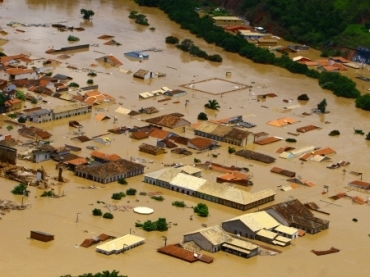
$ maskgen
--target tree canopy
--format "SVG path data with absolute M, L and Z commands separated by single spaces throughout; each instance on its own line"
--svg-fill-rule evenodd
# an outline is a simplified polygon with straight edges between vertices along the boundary
M 91 10 L 82 9 L 81 8 L 80 13 L 83 14 L 83 19 L 90 19 L 95 13 Z

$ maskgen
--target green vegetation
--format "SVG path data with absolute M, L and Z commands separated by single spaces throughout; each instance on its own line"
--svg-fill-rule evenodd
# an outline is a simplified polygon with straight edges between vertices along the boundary
M 26 122 L 26 118 L 23 117 L 19 117 L 18 120 L 19 123 L 25 123 Z
M 24 92 L 19 90 L 16 90 L 15 94 L 15 98 L 16 98 L 22 101 L 26 101 L 26 96 Z
M 119 184 L 123 185 L 127 185 L 128 183 L 125 178 L 119 178 L 118 181 Z
M 67 39 L 68 41 L 75 42 L 76 42 L 81 40 L 77 37 L 70 35 L 69 35 Z
M 80 14 L 83 14 L 83 19 L 89 19 L 93 16 L 94 16 L 95 13 L 91 10 L 81 9 L 80 12 Z
M 78 88 L 79 86 L 79 84 L 75 82 L 70 82 L 72 83 L 68 84 L 68 87 L 74 88 Z
M 215 110 L 219 110 L 220 108 L 220 106 L 217 100 L 213 99 L 214 100 L 209 100 L 208 103 L 207 103 L 203 106 L 209 109 Z
M 59 276 L 62 277 L 128 277 L 127 275 L 123 275 L 119 274 L 119 271 L 113 270 L 112 272 L 108 271 L 103 271 L 100 273 L 91 274 L 93 273 L 87 273 L 80 275 L 73 276 L 69 274 L 67 275 Z
M 140 192 L 139 195 L 143 196 L 147 196 L 147 193 L 145 192 Z
M 52 76 L 53 73 L 51 72 L 49 72 L 44 75 L 46 76 Z
M 141 228 L 146 231 L 150 232 L 151 231 L 164 231 L 168 230 L 168 224 L 165 218 L 160 218 L 156 221 L 154 221 L 148 220 L 143 223 L 136 222 L 135 225 L 135 227 Z
M 8 114 L 8 118 L 9 117 L 13 119 L 15 119 L 17 116 L 17 114 L 16 114 L 12 112 L 13 113 Z
M 200 120 L 208 120 L 208 117 L 206 113 L 202 112 L 201 111 L 198 115 L 197 119 Z
M 200 163 L 202 161 L 200 159 L 194 158 L 194 163 Z
M 6 129 L 9 131 L 14 129 L 15 128 L 11 125 L 7 125 Z
M 366 140 L 370 140 L 370 132 L 368 132 L 365 138 Z
M 317 109 L 323 114 L 327 113 L 326 112 L 327 103 L 326 99 L 324 99 L 319 103 L 317 105 Z
M 45 191 L 39 196 L 42 197 L 55 197 L 56 196 L 54 192 L 50 190 L 51 191 Z
M 358 222 L 358 219 L 357 218 L 353 218 L 352 221 L 354 222 Z
M 94 82 L 93 79 L 88 79 L 87 82 L 87 84 L 91 85 L 95 83 Z
M 288 138 L 284 141 L 288 142 L 293 143 L 297 142 L 297 140 L 293 138 Z
M 130 196 L 135 195 L 136 195 L 137 190 L 133 188 L 130 188 L 126 190 L 126 195 L 132 195 Z
M 5 53 L 1 52 L 0 53 L 0 57 L 5 56 L 7 56 Z
M 168 36 L 167 38 L 166 36 L 165 42 L 168 44 L 175 44 L 175 45 L 179 43 L 179 39 L 176 37 L 172 36 Z
M 116 200 L 120 200 L 124 197 L 126 196 L 124 192 L 119 192 L 117 193 L 113 193 L 111 197 L 112 199 Z
M 236 151 L 237 150 L 233 147 L 229 146 L 228 149 L 228 153 L 231 154 L 235 153 Z
M 362 109 L 363 110 L 370 111 L 370 94 L 367 93 L 367 94 L 362 95 L 357 98 L 355 102 L 356 106 L 357 107 Z
M 298 100 L 303 101 L 308 101 L 309 99 L 308 95 L 306 94 L 301 94 L 303 95 L 299 95 L 297 98 Z
M 29 192 L 27 189 L 27 185 L 26 185 L 22 183 L 21 183 L 16 186 L 15 186 L 11 192 L 12 193 L 16 195 L 25 195 L 27 196 Z
M 198 214 L 199 216 L 204 217 L 208 217 L 209 213 L 208 206 L 206 204 L 202 203 L 198 203 L 196 207 L 194 207 L 194 212 Z
M 114 217 L 112 213 L 107 212 L 103 214 L 103 218 L 108 219 L 113 219 Z
M 189 39 L 185 39 L 180 43 L 175 46 L 185 52 L 187 52 L 192 55 L 212 61 L 218 62 L 222 62 L 222 58 L 220 55 L 216 54 L 209 56 L 205 51 L 200 49 L 198 46 L 194 45 L 193 41 L 192 41 Z
M 174 201 L 173 203 L 172 201 L 172 206 L 181 207 L 186 207 L 186 204 L 182 201 Z
M 359 129 L 354 129 L 354 133 L 357 134 L 364 135 L 365 134 L 363 130 Z
M 293 62 L 287 55 L 277 57 L 267 49 L 257 47 L 245 40 L 243 36 L 239 35 L 235 35 L 225 32 L 223 28 L 215 25 L 213 19 L 207 15 L 201 17 L 197 12 L 197 7 L 198 3 L 194 1 L 182 0 L 175 1 L 167 0 L 135 0 L 136 3 L 143 6 L 158 7 L 166 13 L 170 19 L 178 23 L 182 29 L 186 29 L 200 38 L 211 44 L 218 46 L 229 52 L 237 53 L 241 56 L 249 59 L 256 63 L 275 65 L 286 69 L 291 72 L 305 75 L 311 78 L 319 79 L 319 84 L 324 88 L 330 90 L 337 96 L 349 98 L 356 98 L 360 96 L 360 92 L 356 88 L 355 83 L 350 79 L 338 73 L 328 72 L 319 72 L 313 69 L 309 69 L 306 65 Z M 309 42 L 320 42 L 325 41 L 328 46 L 332 47 L 335 43 L 329 40 L 344 30 L 346 22 L 358 20 L 360 12 L 367 9 L 368 5 L 360 5 L 361 9 L 351 9 L 354 5 L 348 0 L 323 2 L 313 1 L 304 1 L 304 3 L 297 1 L 290 0 L 278 1 L 275 0 L 249 1 L 244 0 L 241 5 L 241 11 L 246 11 L 251 12 L 254 7 L 263 7 L 270 10 L 271 15 L 265 14 L 264 20 L 269 16 L 279 22 L 274 26 L 283 26 L 287 32 L 285 36 L 286 40 L 297 41 L 302 43 Z M 333 8 L 333 3 L 343 3 L 340 9 Z M 312 10 L 318 11 L 312 17 Z
M 91 77 L 95 77 L 98 75 L 96 73 L 91 71 L 91 73 L 90 71 L 87 75 Z
M 155 27 L 150 27 L 149 30 L 154 31 L 155 31 Z
M 32 98 L 31 101 L 32 104 L 37 104 L 38 102 L 37 98 Z
M 162 202 L 163 201 L 165 200 L 164 197 L 160 196 L 152 196 L 151 199 Z
M 332 130 L 329 134 L 329 136 L 339 136 L 340 135 L 340 131 L 338 130 Z
M 102 216 L 103 213 L 102 212 L 100 209 L 95 208 L 92 212 L 93 216 Z
M 135 23 L 142 25 L 148 26 L 149 25 L 148 20 L 145 15 L 141 14 L 140 14 L 136 11 L 131 11 L 129 17 L 129 18 L 134 19 L 135 19 Z

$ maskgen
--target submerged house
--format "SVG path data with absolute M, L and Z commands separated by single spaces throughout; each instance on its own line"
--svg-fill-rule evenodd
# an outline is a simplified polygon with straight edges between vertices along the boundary
M 75 171 L 76 176 L 95 181 L 101 183 L 105 184 L 116 181 L 122 178 L 127 178 L 139 175 L 144 173 L 145 166 L 140 164 L 135 163 L 127 160 L 122 159 L 117 161 L 112 161 L 108 163 L 101 164 L 87 165 L 80 165 L 76 166 Z
M 102 62 L 110 64 L 112 66 L 120 66 L 124 64 L 117 59 L 117 58 L 112 55 L 106 55 L 108 56 L 104 56 L 96 58 L 96 60 Z
M 227 220 L 222 223 L 222 228 L 227 232 L 236 234 L 241 236 L 266 242 L 272 244 L 283 246 L 290 244 L 291 240 L 298 237 L 298 230 L 294 228 L 283 226 L 273 217 L 265 211 L 261 211 L 253 213 L 246 214 Z
M 248 258 L 258 255 L 258 246 L 252 243 L 233 237 L 228 234 L 218 225 L 215 226 L 206 228 L 195 231 L 184 235 L 183 242 L 193 242 L 203 250 L 210 252 L 216 252 L 221 250 L 241 257 Z
M 313 213 L 303 204 L 299 200 L 296 199 L 277 204 L 266 208 L 265 211 L 272 216 L 284 226 L 293 227 L 308 232 L 306 233 L 315 234 L 321 231 L 329 228 L 329 221 L 315 217 Z

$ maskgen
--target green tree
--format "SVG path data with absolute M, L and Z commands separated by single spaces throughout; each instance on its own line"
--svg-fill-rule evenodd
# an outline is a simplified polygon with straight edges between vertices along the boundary
M 367 111 L 370 111 L 370 94 L 367 93 L 367 94 L 362 95 L 358 97 L 355 101 L 356 107 L 360 108 Z
M 9 131 L 10 131 L 15 128 L 11 125 L 9 125 L 5 128 Z
M 151 221 L 152 220 L 148 220 L 144 222 L 143 225 L 143 230 L 150 232 L 150 231 L 154 231 L 156 230 L 156 226 L 155 222 Z
M 186 207 L 185 203 L 182 201 L 174 201 L 173 203 L 172 201 L 172 206 L 181 207 Z
M 87 84 L 91 85 L 95 83 L 94 82 L 93 79 L 88 79 L 87 82 Z
M 26 101 L 26 96 L 24 92 L 19 90 L 16 90 L 15 95 L 16 98 L 22 101 Z
M 199 112 L 197 119 L 200 120 L 208 120 L 208 117 L 206 113 L 202 112 L 200 114 Z
M 229 146 L 228 149 L 228 153 L 231 154 L 235 153 L 236 151 L 237 150 L 233 147 Z
M 112 199 L 116 200 L 120 200 L 124 197 L 126 196 L 124 192 L 119 192 L 117 193 L 113 193 L 111 197 Z
M 70 82 L 72 83 L 68 84 L 68 87 L 77 88 L 79 87 L 79 84 L 75 82 Z
M 130 188 L 126 190 L 126 195 L 136 195 L 137 190 L 133 188 Z
M 365 137 L 366 140 L 370 140 L 370 133 L 369 131 Z
M 302 94 L 298 96 L 297 99 L 301 101 L 308 101 L 309 99 L 308 95 L 306 94 Z
M 172 36 L 168 36 L 167 38 L 166 36 L 165 42 L 168 44 L 177 44 L 179 43 L 179 39 L 176 37 Z
M 96 216 L 102 216 L 103 213 L 102 212 L 100 209 L 95 208 L 92 212 L 93 215 Z
M 113 219 L 114 217 L 112 213 L 106 212 L 108 213 L 104 213 L 103 216 L 103 218 L 108 219 Z
M 112 272 L 108 271 L 103 271 L 100 273 L 96 273 L 94 274 L 90 273 L 86 273 L 81 275 L 75 276 L 69 275 L 71 274 L 60 276 L 61 277 L 128 277 L 127 275 L 123 275 L 119 274 L 119 271 L 113 270 Z
M 15 186 L 11 192 L 12 193 L 16 195 L 24 195 L 28 196 L 29 191 L 27 189 L 27 185 L 26 185 L 22 183 L 21 183 L 16 186 Z
M 326 112 L 327 103 L 326 99 L 324 99 L 319 103 L 317 104 L 317 108 L 321 113 L 325 114 Z
M 208 206 L 206 204 L 202 203 L 198 203 L 196 207 L 194 207 L 194 212 L 198 214 L 199 216 L 204 217 L 208 217 L 209 213 Z
M 204 105 L 206 108 L 214 110 L 218 110 L 220 107 L 220 106 L 217 100 L 213 99 L 214 100 L 209 100 L 208 103 L 207 103 Z
M 69 35 L 67 39 L 69 41 L 76 42 L 81 40 L 79 38 L 75 36 Z
M 83 14 L 83 19 L 89 19 L 93 16 L 94 16 L 95 13 L 91 10 L 81 9 L 80 12 L 80 14 Z
M 156 223 L 156 229 L 159 231 L 164 231 L 168 230 L 168 224 L 165 218 L 159 218 Z

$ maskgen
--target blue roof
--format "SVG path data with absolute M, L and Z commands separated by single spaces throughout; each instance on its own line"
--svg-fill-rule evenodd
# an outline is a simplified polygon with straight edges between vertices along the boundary
M 133 52 L 128 52 L 124 53 L 124 55 L 130 57 L 140 59 L 140 58 L 144 59 L 149 58 L 149 54 L 145 53 L 146 52 L 136 51 L 131 51 Z

